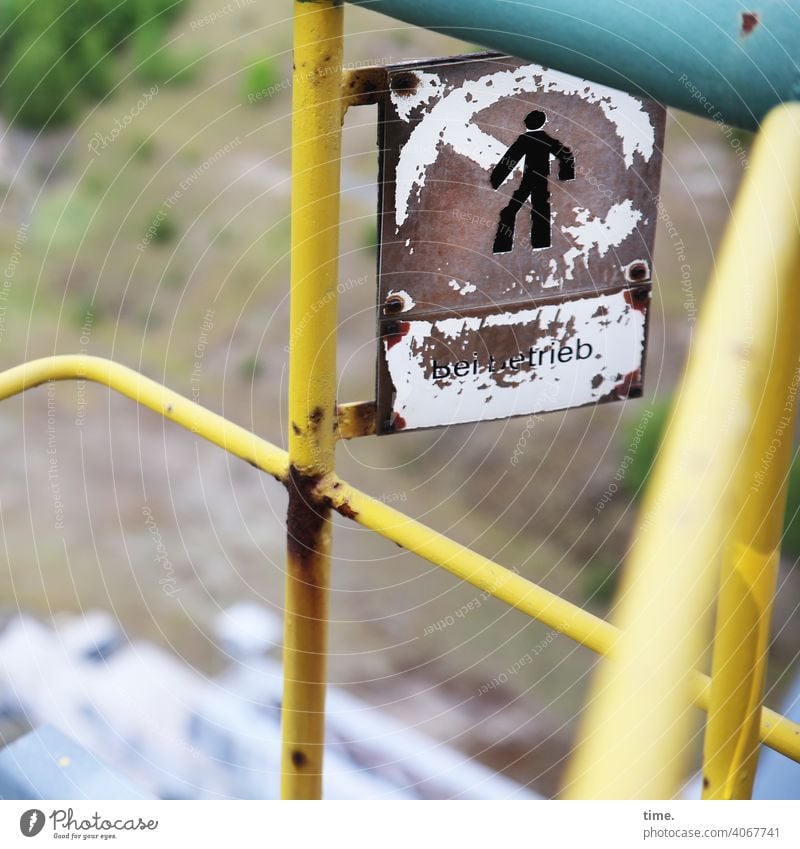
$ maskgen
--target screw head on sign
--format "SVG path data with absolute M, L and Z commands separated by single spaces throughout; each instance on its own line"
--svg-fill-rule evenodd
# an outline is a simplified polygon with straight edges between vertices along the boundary
M 630 263 L 625 270 L 625 275 L 628 281 L 633 282 L 642 282 L 650 279 L 650 269 L 649 265 L 646 261 L 641 260 Z
M 406 301 L 399 295 L 390 295 L 386 300 L 384 306 L 386 313 L 397 313 L 403 310 Z

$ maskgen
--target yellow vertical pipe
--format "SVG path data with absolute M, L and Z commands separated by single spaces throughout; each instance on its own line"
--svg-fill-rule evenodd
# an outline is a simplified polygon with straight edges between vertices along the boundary
M 771 335 L 753 340 L 754 355 L 770 366 L 764 386 L 751 386 L 749 394 L 758 400 L 757 414 L 743 451 L 735 492 L 736 518 L 722 567 L 717 608 L 709 708 L 704 745 L 703 796 L 709 799 L 743 799 L 751 796 L 759 748 L 759 728 L 786 496 L 787 477 L 791 458 L 800 368 L 800 334 L 797 329 L 800 301 L 800 109 L 785 110 L 760 141 L 757 154 L 762 168 L 763 192 L 752 197 L 751 214 L 738 229 L 733 256 L 740 274 L 762 289 L 774 323 Z
M 773 366 L 773 347 L 781 309 L 791 310 L 799 250 L 797 205 L 800 198 L 800 159 L 797 155 L 800 105 L 779 106 L 765 122 L 725 239 L 676 406 L 643 507 L 639 525 L 613 615 L 620 633 L 598 674 L 564 793 L 574 798 L 671 798 L 689 773 L 693 753 L 692 672 L 703 660 L 722 554 L 738 512 L 733 495 L 739 475 L 742 448 L 747 442 Z M 798 312 L 788 312 L 785 318 L 789 322 Z
M 314 482 L 334 469 L 334 427 L 336 408 L 336 337 L 341 129 L 342 7 L 334 0 L 294 3 L 294 32 L 291 272 L 289 403 L 289 506 L 287 520 L 287 568 L 285 600 L 282 797 L 296 799 L 321 798 L 322 792 L 328 603 L 331 532 L 329 509 L 320 507 L 313 495 Z

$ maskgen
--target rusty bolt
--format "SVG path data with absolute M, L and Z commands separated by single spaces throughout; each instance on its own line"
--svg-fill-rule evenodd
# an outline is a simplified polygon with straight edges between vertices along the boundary
M 386 300 L 384 306 L 386 313 L 397 313 L 403 310 L 405 303 L 403 298 L 399 295 L 391 295 Z
M 640 287 L 632 290 L 632 296 L 635 303 L 640 304 L 647 304 L 649 297 L 649 289 L 646 287 Z
M 626 269 L 626 278 L 631 282 L 641 282 L 650 279 L 650 271 L 649 264 L 644 261 L 637 261 L 630 264 Z
M 396 321 L 389 321 L 384 326 L 384 335 L 392 335 L 396 334 L 400 332 L 400 324 Z
M 643 393 L 643 389 L 641 385 L 632 385 L 629 389 L 627 395 L 628 398 L 638 398 L 642 397 Z
M 419 77 L 415 74 L 411 72 L 400 72 L 402 73 L 393 74 L 390 79 L 390 85 L 392 90 L 397 94 L 401 96 L 409 96 L 416 92 L 420 82 Z

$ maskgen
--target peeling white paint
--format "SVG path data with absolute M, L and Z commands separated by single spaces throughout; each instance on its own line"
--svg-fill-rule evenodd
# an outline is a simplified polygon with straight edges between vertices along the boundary
M 436 322 L 412 319 L 407 333 L 391 345 L 384 343 L 386 360 L 396 393 L 392 412 L 403 418 L 407 429 L 480 421 L 568 408 L 596 402 L 613 391 L 625 376 L 641 368 L 645 335 L 645 314 L 629 305 L 621 292 L 528 309 L 513 313 L 497 313 L 484 317 L 451 318 Z M 512 328 L 522 351 L 530 345 L 559 347 L 580 340 L 592 347 L 591 356 L 578 360 L 513 369 L 498 369 L 492 373 L 484 361 L 477 373 L 437 381 L 425 376 L 425 367 L 431 364 L 431 336 L 447 339 L 448 353 L 452 359 L 469 361 L 476 346 L 475 331 L 502 326 Z M 614 324 L 615 333 L 608 333 L 609 322 Z
M 611 206 L 604 218 L 592 215 L 588 209 L 576 207 L 574 210 L 577 224 L 573 226 L 564 226 L 564 230 L 576 244 L 566 252 L 563 258 L 565 267 L 565 277 L 569 280 L 573 279 L 575 263 L 578 259 L 582 259 L 585 267 L 588 268 L 590 252 L 595 250 L 602 258 L 612 246 L 617 246 L 634 231 L 642 216 L 642 212 L 635 207 L 629 198 Z
M 401 92 L 391 91 L 390 95 L 392 103 L 401 119 L 407 122 L 411 120 L 413 112 L 434 99 L 439 99 L 444 93 L 445 87 L 438 75 L 414 69 L 413 74 L 418 78 L 419 82 L 414 92 Z
M 477 291 L 477 286 L 470 283 L 459 284 L 457 280 L 451 279 L 448 284 L 452 288 L 457 292 L 463 296 L 471 293 Z
M 540 283 L 543 288 L 561 288 L 562 280 L 558 273 L 558 264 L 555 258 L 549 260 L 548 268 L 550 272 L 548 276 Z
M 436 322 L 437 331 L 446 338 L 457 339 L 467 330 L 474 331 L 479 329 L 481 325 L 482 319 L 478 317 L 466 317 L 464 318 L 458 318 L 444 319 Z M 414 325 L 427 325 L 429 330 L 434 326 L 429 322 L 411 322 L 412 329 Z M 392 351 L 396 348 L 401 347 L 400 345 L 395 345 Z
M 447 91 L 440 78 L 433 74 L 415 71 L 421 82 L 414 95 L 404 96 L 392 93 L 392 101 L 402 120 L 410 121 L 414 110 L 433 102 L 424 118 L 416 124 L 400 153 L 396 171 L 396 227 L 398 231 L 407 218 L 412 195 L 418 198 L 425 184 L 428 168 L 435 163 L 445 145 L 486 169 L 491 169 L 506 151 L 506 145 L 474 124 L 476 114 L 504 98 L 530 93 L 555 92 L 576 96 L 589 103 L 598 104 L 620 140 L 625 164 L 630 168 L 637 152 L 646 162 L 652 156 L 655 144 L 655 131 L 648 114 L 638 99 L 622 92 L 532 64 L 518 68 L 497 71 Z

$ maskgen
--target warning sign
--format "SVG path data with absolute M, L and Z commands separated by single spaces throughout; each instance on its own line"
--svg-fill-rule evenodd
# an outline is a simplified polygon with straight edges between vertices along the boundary
M 665 116 L 664 109 L 655 103 L 509 57 L 484 55 L 389 67 L 387 91 L 380 105 L 380 196 L 378 429 L 381 433 L 501 418 L 641 395 L 658 187 Z

